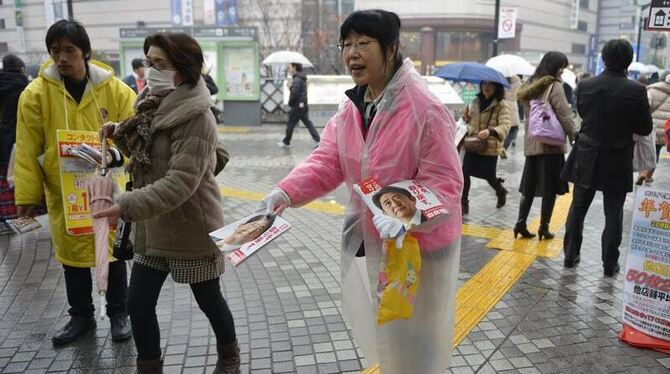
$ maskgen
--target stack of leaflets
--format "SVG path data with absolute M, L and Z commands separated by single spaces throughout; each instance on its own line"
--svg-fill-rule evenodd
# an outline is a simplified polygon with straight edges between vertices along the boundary
M 434 226 L 446 220 L 449 215 L 448 210 L 427 187 L 414 180 L 406 180 L 383 186 L 374 178 L 369 178 L 358 184 L 354 184 L 353 189 L 357 192 L 374 215 L 384 214 L 401 221 L 406 228 L 419 232 L 426 232 L 431 230 Z
M 10 219 L 6 221 L 6 225 L 10 228 L 17 234 L 23 234 L 41 228 L 42 226 L 35 218 L 31 217 L 20 217 L 15 219 Z
M 255 213 L 210 233 L 210 236 L 221 250 L 225 253 L 226 258 L 231 262 L 234 267 L 238 266 L 248 258 L 253 255 L 262 247 L 289 229 L 291 226 L 286 220 L 279 216 L 262 214 Z

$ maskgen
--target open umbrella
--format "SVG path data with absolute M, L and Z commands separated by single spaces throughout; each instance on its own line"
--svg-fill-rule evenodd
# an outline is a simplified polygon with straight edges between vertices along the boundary
M 474 83 L 479 83 L 482 81 L 486 81 L 499 83 L 505 87 L 509 87 L 509 84 L 506 78 L 499 72 L 492 68 L 488 67 L 483 64 L 474 62 L 462 62 L 458 63 L 454 63 L 442 66 L 434 74 L 434 75 L 447 80 L 458 81 L 462 81 Z
M 628 71 L 633 72 L 637 72 L 642 74 L 646 74 L 648 70 L 646 65 L 639 62 L 633 62 L 629 65 L 628 70 Z
M 96 275 L 96 280 L 99 294 L 101 295 L 100 305 L 101 317 L 104 317 L 103 307 L 104 297 L 107 290 L 109 266 L 108 241 L 109 225 L 107 217 L 93 219 L 93 226 L 95 241 Z M 88 182 L 88 191 L 92 214 L 109 208 L 112 204 L 112 197 L 114 186 L 114 182 L 109 174 L 107 174 L 106 159 L 107 148 L 106 145 L 106 138 L 103 136 L 101 140 L 102 149 L 101 150 L 102 155 L 101 160 L 100 175 L 93 178 Z
M 498 71 L 506 77 L 510 77 L 514 75 L 520 75 L 529 76 L 534 74 L 535 69 L 528 61 L 521 57 L 516 55 L 503 54 L 493 57 L 486 62 L 486 66 L 490 67 Z
M 293 63 L 300 64 L 304 67 L 313 67 L 313 65 L 305 56 L 298 52 L 287 50 L 275 52 L 269 55 L 263 60 L 262 64 L 267 65 L 288 64 Z

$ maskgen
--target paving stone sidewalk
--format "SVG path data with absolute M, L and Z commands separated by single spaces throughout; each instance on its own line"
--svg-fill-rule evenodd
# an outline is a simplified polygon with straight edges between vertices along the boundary
M 588 215 L 581 263 L 576 269 L 563 269 L 561 255 L 554 259 L 538 258 L 515 285 L 458 346 L 449 373 L 670 373 L 670 356 L 648 350 L 632 348 L 616 339 L 621 326 L 622 275 L 603 279 L 600 258 L 600 234 L 604 224 L 601 195 L 597 197 Z M 294 226 L 265 250 L 235 270 L 229 267 L 221 280 L 223 290 L 234 316 L 242 353 L 243 373 L 357 373 L 368 364 L 355 344 L 342 317 L 340 305 L 339 246 L 342 216 L 305 209 L 289 209 L 284 215 Z M 67 303 L 61 265 L 53 257 L 48 230 L 22 235 L 0 235 L 0 373 L 134 373 L 135 349 L 132 342 L 112 343 L 107 319 L 99 321 L 97 330 L 71 345 L 61 348 L 51 347 L 51 336 L 67 319 Z M 266 193 L 311 151 L 312 141 L 303 127 L 297 130 L 291 148 L 281 149 L 274 144 L 282 138 L 283 126 L 264 126 L 246 133 L 221 133 L 233 157 L 218 180 L 222 185 L 239 190 Z M 166 373 L 210 373 L 216 360 L 215 338 L 206 318 L 196 305 L 188 286 L 176 284 L 168 279 L 161 293 L 157 310 L 161 331 Z M 512 227 L 517 214 L 519 195 L 516 191 L 523 166 L 522 146 L 516 146 L 508 159 L 499 161 L 499 174 L 504 176 L 511 193 L 504 208 L 495 210 L 495 194 L 485 182 L 473 180 L 471 208 L 466 223 L 501 228 Z M 485 248 L 488 239 L 464 236 L 459 279 L 461 285 L 479 271 L 498 251 Z M 232 222 L 255 210 L 257 202 L 228 197 L 223 199 L 226 222 Z M 670 188 L 670 160 L 662 159 L 655 185 Z M 347 193 L 341 188 L 322 200 L 346 205 Z M 627 246 L 632 198 L 630 194 L 626 206 L 623 250 Z M 540 202 L 537 198 L 530 217 L 538 215 Z

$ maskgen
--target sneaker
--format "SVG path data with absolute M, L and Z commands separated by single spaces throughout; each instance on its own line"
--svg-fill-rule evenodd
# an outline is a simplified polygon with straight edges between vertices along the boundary
M 281 141 L 277 143 L 277 146 L 281 148 L 288 148 L 291 146 L 287 144 L 286 144 L 282 141 Z
M 54 346 L 64 345 L 73 342 L 88 331 L 96 328 L 96 322 L 94 317 L 79 317 L 71 316 L 70 321 L 63 327 L 56 332 L 52 338 L 52 342 Z
M 117 342 L 126 340 L 130 338 L 132 334 L 130 325 L 127 316 L 123 315 L 115 316 L 110 317 L 111 332 L 112 341 Z

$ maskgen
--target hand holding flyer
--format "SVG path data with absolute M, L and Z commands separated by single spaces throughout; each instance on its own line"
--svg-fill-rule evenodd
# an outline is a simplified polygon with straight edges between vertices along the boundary
M 224 253 L 227 259 L 236 267 L 248 258 L 254 254 L 262 247 L 290 228 L 290 224 L 285 220 L 278 216 L 255 213 L 221 228 L 211 233 L 210 236 Z

